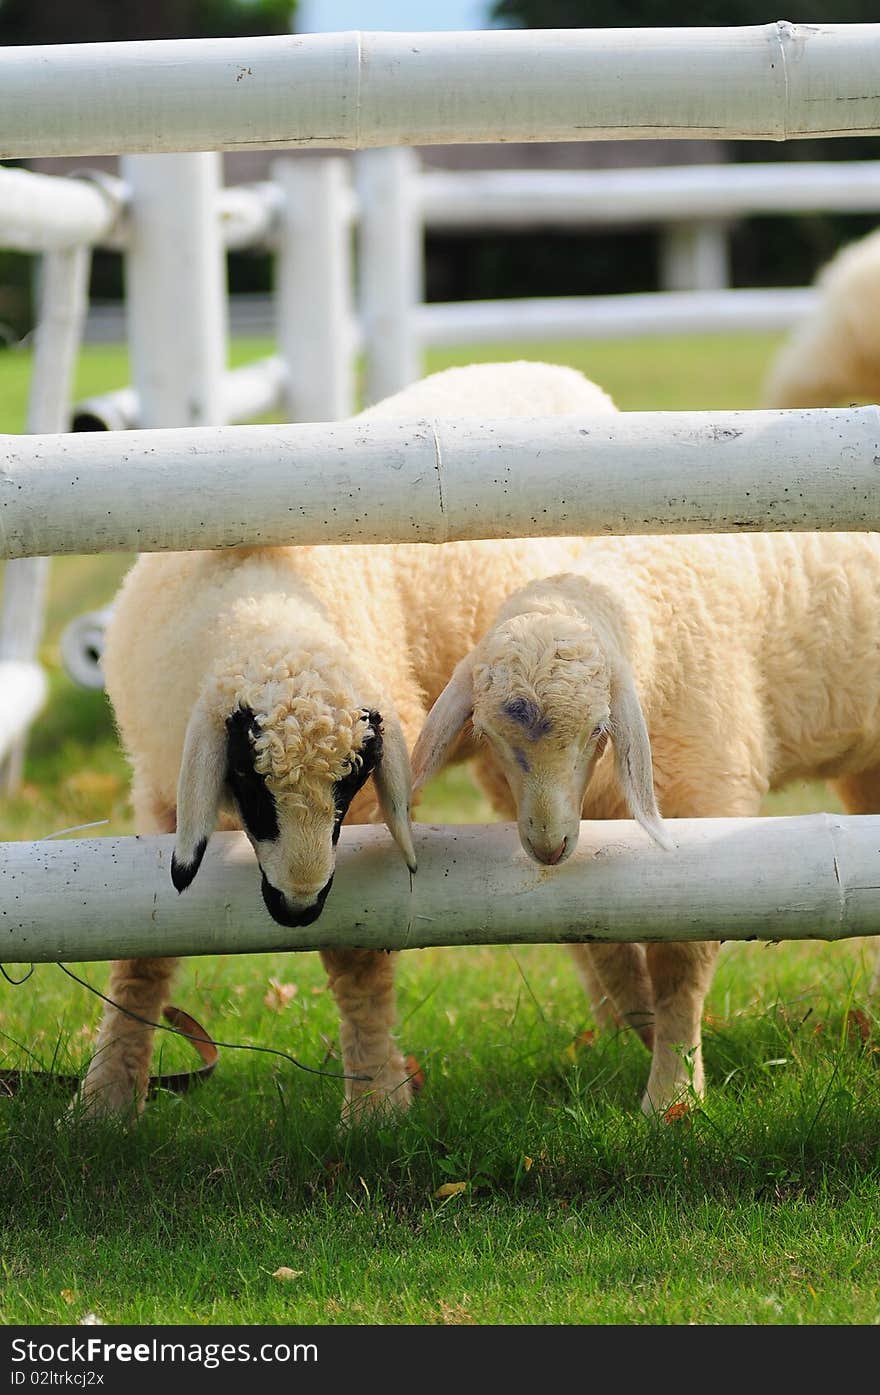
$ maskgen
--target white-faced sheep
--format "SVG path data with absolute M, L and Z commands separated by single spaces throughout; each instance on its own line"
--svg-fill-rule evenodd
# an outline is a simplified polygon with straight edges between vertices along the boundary
M 596 539 L 573 572 L 530 583 L 509 598 L 484 637 L 461 663 L 430 714 L 412 756 L 415 787 L 456 754 L 478 754 L 478 774 L 499 812 L 517 817 L 522 846 L 538 862 L 558 866 L 577 845 L 580 818 L 636 817 L 657 842 L 668 842 L 656 805 L 668 818 L 758 815 L 763 794 L 796 778 L 829 777 L 850 812 L 880 812 L 880 537 L 875 534 L 825 534 Z M 645 946 L 655 1011 L 653 1056 L 643 1109 L 663 1112 L 691 1086 L 704 1091 L 700 1016 L 715 964 L 718 943 L 662 944 Z
M 300 927 L 316 920 L 330 890 L 340 821 L 365 822 L 375 816 L 377 800 L 408 865 L 415 868 L 410 828 L 408 752 L 432 703 L 506 595 L 525 580 L 575 563 L 584 544 L 575 538 L 396 546 L 319 546 L 150 555 L 140 557 L 121 587 L 106 635 L 104 662 L 107 689 L 132 766 L 135 822 L 139 833 L 177 832 L 172 877 L 181 891 L 193 880 L 214 826 L 244 828 L 257 854 L 266 909 L 281 924 Z M 614 411 L 610 398 L 576 371 L 536 362 L 458 368 L 432 376 L 369 410 L 364 417 L 497 417 Z M 322 953 L 338 1006 L 348 1108 L 405 1107 L 411 1094 L 406 1063 L 393 1040 L 395 955 L 347 948 Z M 117 1112 L 143 1103 L 153 1032 L 123 1010 L 155 1022 L 167 997 L 174 960 L 137 959 L 114 963 L 108 995 L 123 1009 L 107 1008 L 82 1092 L 90 1112 Z
M 818 300 L 814 309 L 797 325 L 778 353 L 769 370 L 763 390 L 763 405 L 773 408 L 803 408 L 829 406 L 854 400 L 880 401 L 880 230 L 846 246 L 820 271 L 816 281 Z

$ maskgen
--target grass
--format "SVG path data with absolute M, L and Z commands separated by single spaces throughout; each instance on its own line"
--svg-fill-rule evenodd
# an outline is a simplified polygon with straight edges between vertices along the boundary
M 873 1241 L 880 1219 L 880 1055 L 866 998 L 874 948 L 865 942 L 831 944 L 725 945 L 707 1005 L 705 1044 L 709 1093 L 704 1106 L 676 1125 L 657 1129 L 637 1112 L 648 1057 L 629 1034 L 580 1040 L 590 1015 L 563 949 L 547 946 L 428 950 L 402 956 L 398 975 L 400 1038 L 425 1069 L 426 1086 L 410 1116 L 394 1128 L 339 1133 L 339 1080 L 307 1074 L 279 1058 L 225 1050 L 211 1083 L 188 1097 L 157 1096 L 136 1131 L 64 1121 L 65 1094 L 35 1080 L 0 1108 L 6 1176 L 0 1195 L 0 1323 L 71 1323 L 90 1310 L 110 1323 L 865 1324 L 880 1321 L 880 1259 Z M 126 772 L 104 696 L 76 689 L 58 667 L 58 635 L 67 618 L 108 600 L 130 558 L 63 558 L 54 563 L 49 621 L 42 656 L 51 674 L 51 702 L 32 734 L 23 791 L 0 807 L 0 838 L 38 838 L 74 824 L 107 818 L 103 832 L 130 832 Z M 316 955 L 207 956 L 185 962 L 174 997 L 223 1040 L 275 1046 L 331 1073 L 338 1070 L 336 1014 Z M 776 341 L 768 336 L 648 342 L 487 347 L 479 357 L 532 357 L 572 363 L 605 385 L 624 408 L 749 407 Z M 99 1004 L 52 965 L 39 965 L 24 985 L 0 989 L 0 1037 L 9 1063 L 80 1072 L 93 1043 Z M 434 783 L 421 815 L 433 821 L 482 821 L 491 816 L 460 770 Z M 0 430 L 21 429 L 27 364 L 23 356 L 0 356 Z M 80 394 L 124 383 L 126 368 L 116 350 L 83 354 Z M 821 786 L 801 786 L 767 802 L 768 814 L 838 807 Z M 156 1055 L 162 1070 L 190 1064 L 182 1044 L 165 1036 Z M 106 982 L 106 964 L 73 966 L 96 987 Z M 476 357 L 469 352 L 433 356 L 431 368 Z M 445 1181 L 467 1184 L 445 1200 L 434 1195 Z M 271 1277 L 280 1265 L 298 1273 L 289 1283 Z M 244 358 L 266 346 L 239 345 Z

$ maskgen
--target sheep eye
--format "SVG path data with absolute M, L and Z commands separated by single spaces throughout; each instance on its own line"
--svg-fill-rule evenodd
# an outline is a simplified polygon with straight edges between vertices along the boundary
M 606 729 L 604 723 L 600 723 L 592 730 L 590 738 L 591 741 L 599 739 L 604 734 Z

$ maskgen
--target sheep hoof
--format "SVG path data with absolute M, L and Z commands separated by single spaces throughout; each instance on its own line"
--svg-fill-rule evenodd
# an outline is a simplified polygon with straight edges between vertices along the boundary
M 401 1059 L 392 1067 L 385 1067 L 367 1084 L 355 1086 L 342 1111 L 342 1122 L 344 1126 L 360 1126 L 375 1123 L 391 1122 L 409 1109 L 415 1094 L 421 1087 L 421 1073 L 412 1057 L 405 1061 Z
M 135 1123 L 143 1110 L 146 1096 L 139 1090 L 135 1081 L 124 1074 L 120 1076 L 92 1081 L 88 1076 L 68 1107 L 67 1114 L 71 1121 L 96 1121 L 102 1119 L 117 1118 L 126 1123 Z
M 642 1113 L 654 1123 L 669 1125 L 688 1121 L 694 1108 L 699 1102 L 701 1095 L 688 1085 L 655 1098 L 646 1090 L 641 1102 Z

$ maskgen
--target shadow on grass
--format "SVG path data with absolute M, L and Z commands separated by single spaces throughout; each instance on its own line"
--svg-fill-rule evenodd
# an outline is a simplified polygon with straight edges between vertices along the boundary
M 66 1117 L 67 1099 L 36 1084 L 0 1105 L 0 1132 L 6 1156 L 4 1224 L 52 1224 L 62 1217 L 84 1226 L 125 1227 L 133 1216 L 174 1216 L 175 1236 L 232 1212 L 381 1205 L 410 1225 L 439 1204 L 435 1193 L 445 1183 L 462 1183 L 472 1203 L 490 1207 L 508 1199 L 527 1206 L 579 1203 L 643 1205 L 651 1195 L 688 1206 L 706 1196 L 724 1204 L 842 1199 L 880 1176 L 880 1085 L 875 1048 L 848 1036 L 842 1022 L 831 1022 L 825 1039 L 813 1037 L 787 1069 L 776 1055 L 779 1025 L 759 1020 L 707 1035 L 710 1089 L 706 1102 L 670 1126 L 643 1119 L 637 1107 L 648 1058 L 614 1041 L 584 1067 L 534 1077 L 520 1065 L 498 1063 L 487 1071 L 445 1070 L 441 1058 L 427 1064 L 427 1085 L 408 1116 L 392 1124 L 342 1131 L 338 1125 L 340 1082 L 308 1078 L 253 1062 L 223 1061 L 217 1076 L 187 1097 L 158 1096 L 135 1128 Z M 739 1075 L 718 1080 L 718 1067 L 736 1059 Z M 615 1090 L 602 1086 L 609 1073 Z

